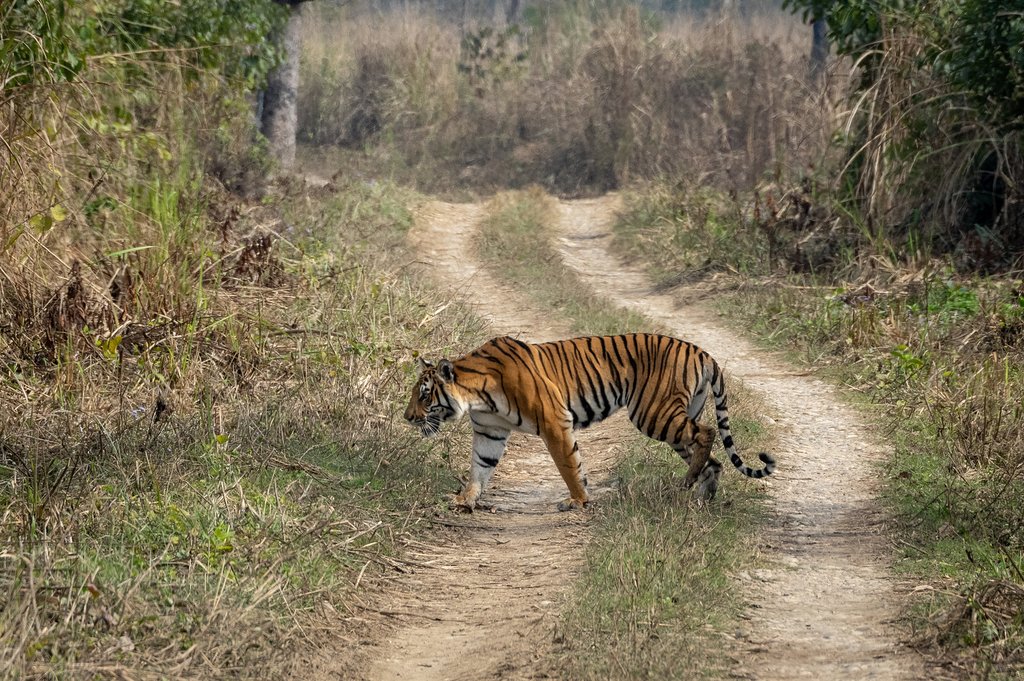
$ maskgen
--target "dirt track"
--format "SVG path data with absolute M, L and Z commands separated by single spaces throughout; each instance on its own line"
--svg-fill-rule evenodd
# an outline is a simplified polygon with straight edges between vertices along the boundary
M 670 297 L 653 294 L 646 279 L 607 254 L 608 231 L 618 203 L 614 196 L 594 200 L 562 203 L 557 228 L 566 263 L 580 272 L 596 291 L 625 306 L 631 306 L 707 349 L 736 377 L 761 393 L 780 419 L 779 469 L 770 486 L 775 516 L 763 550 L 771 566 L 741 576 L 744 592 L 750 595 L 749 622 L 733 639 L 736 678 L 890 679 L 927 677 L 918 659 L 896 645 L 897 634 L 891 625 L 900 597 L 887 565 L 887 548 L 881 536 L 881 516 L 874 499 L 878 490 L 875 463 L 885 454 L 856 413 L 841 403 L 830 387 L 755 349 L 713 318 L 708 306 L 677 307 Z M 534 679 L 549 671 L 547 659 L 560 598 L 576 572 L 586 536 L 586 513 L 556 513 L 555 502 L 564 496 L 564 487 L 538 439 L 515 435 L 483 501 L 493 505 L 495 512 L 451 517 L 453 528 L 447 546 L 413 547 L 413 557 L 424 566 L 404 583 L 400 602 L 393 608 L 403 623 L 381 647 L 365 677 L 373 681 L 389 679 Z M 529 300 L 499 284 L 469 258 L 468 242 L 483 212 L 480 206 L 432 202 L 421 211 L 412 237 L 427 265 L 462 298 L 470 300 L 496 331 L 536 340 L 564 337 L 567 329 L 536 311 Z M 580 448 L 598 490 L 603 486 L 623 429 L 633 428 L 621 417 L 582 433 Z
M 547 657 L 562 595 L 577 571 L 588 518 L 584 513 L 557 513 L 555 504 L 566 496 L 565 486 L 539 438 L 513 433 L 507 451 L 481 500 L 495 511 L 451 516 L 452 532 L 448 545 L 414 548 L 413 556 L 419 563 L 431 565 L 409 578 L 394 611 L 415 613 L 384 645 L 367 675 L 370 681 L 400 679 L 536 679 L 549 665 Z M 496 334 L 511 334 L 527 340 L 543 340 L 566 336 L 567 328 L 542 315 L 523 297 L 496 282 L 485 270 L 466 257 L 472 250 L 469 241 L 483 212 L 482 207 L 434 202 L 420 212 L 412 238 L 420 255 L 437 279 L 452 288 L 454 294 L 470 301 Z M 633 427 L 623 418 L 613 418 L 579 435 L 579 440 L 596 498 L 603 492 L 609 466 L 618 453 L 621 429 Z M 463 453 L 468 471 L 469 449 Z

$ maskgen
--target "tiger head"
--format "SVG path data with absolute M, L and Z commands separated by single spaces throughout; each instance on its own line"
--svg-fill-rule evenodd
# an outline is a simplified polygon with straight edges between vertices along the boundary
M 436 364 L 420 358 L 421 373 L 414 387 L 410 401 L 405 413 L 405 418 L 414 426 L 420 429 L 423 435 L 429 437 L 439 432 L 442 423 L 459 419 L 466 410 L 466 405 L 455 382 L 455 369 L 451 361 L 443 359 Z

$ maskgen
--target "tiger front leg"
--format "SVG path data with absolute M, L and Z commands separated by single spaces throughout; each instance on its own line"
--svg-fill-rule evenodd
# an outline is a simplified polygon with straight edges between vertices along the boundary
M 474 422 L 474 429 L 470 476 L 462 491 L 454 497 L 452 504 L 454 508 L 471 512 L 475 508 L 478 498 L 487 486 L 504 451 L 508 436 L 510 431 L 482 427 Z
M 562 429 L 552 429 L 542 433 L 542 437 L 554 462 L 570 493 L 569 498 L 558 503 L 557 507 L 560 512 L 585 507 L 589 500 L 587 489 L 587 481 L 577 443 L 570 427 Z

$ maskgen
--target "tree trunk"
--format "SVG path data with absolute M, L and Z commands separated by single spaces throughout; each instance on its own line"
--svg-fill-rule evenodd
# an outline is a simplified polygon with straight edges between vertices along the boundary
M 510 0 L 509 4 L 506 11 L 506 24 L 510 26 L 518 22 L 520 0 Z
M 301 47 L 301 12 L 298 3 L 285 3 L 291 5 L 287 22 L 280 32 L 272 37 L 276 44 L 281 47 L 284 58 L 283 62 L 269 73 L 263 102 L 261 130 L 268 140 L 271 153 L 282 170 L 289 170 L 294 166 L 297 128 L 297 98 L 299 83 L 299 62 Z
M 815 19 L 812 24 L 812 46 L 810 56 L 810 80 L 813 85 L 820 85 L 824 76 L 827 59 L 829 52 L 829 46 L 827 34 L 827 25 L 825 19 Z

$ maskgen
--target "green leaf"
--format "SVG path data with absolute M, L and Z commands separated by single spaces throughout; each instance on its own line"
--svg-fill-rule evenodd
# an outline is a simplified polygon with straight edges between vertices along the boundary
M 103 353 L 106 359 L 111 360 L 115 360 L 117 357 L 117 350 L 124 336 L 119 335 L 106 339 L 97 338 L 96 343 Z
M 50 216 L 54 222 L 62 222 L 67 219 L 68 215 L 66 209 L 60 204 L 56 204 L 50 207 Z
M 23 233 L 24 231 L 24 227 L 18 227 L 13 233 L 7 241 L 4 247 L 3 251 L 5 252 L 12 248 Z
M 29 222 L 30 226 L 40 234 L 44 234 L 52 228 L 53 224 L 53 219 L 49 213 L 40 213 L 30 217 Z

